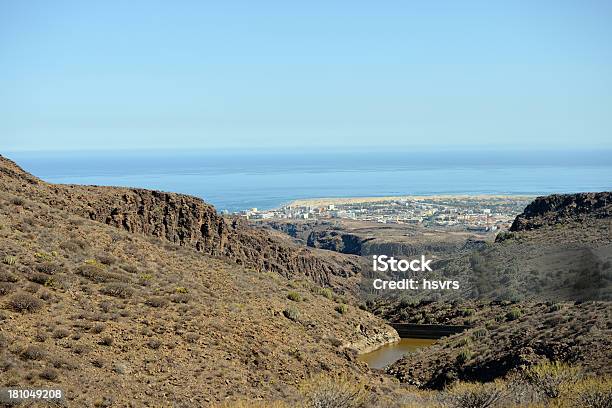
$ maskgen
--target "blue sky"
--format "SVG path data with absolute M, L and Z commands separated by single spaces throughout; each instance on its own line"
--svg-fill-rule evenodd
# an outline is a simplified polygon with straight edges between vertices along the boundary
M 0 1 L 0 150 L 39 150 L 195 147 L 224 148 L 427 147 L 612 147 L 612 1 L 382 1 L 214 1 Z

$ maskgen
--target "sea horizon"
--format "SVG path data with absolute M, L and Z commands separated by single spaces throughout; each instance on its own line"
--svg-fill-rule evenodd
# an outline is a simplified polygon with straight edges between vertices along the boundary
M 298 152 L 291 150 L 255 151 L 217 150 L 135 150 L 87 152 L 81 151 L 19 151 L 2 153 L 26 170 L 46 181 L 54 183 L 133 187 L 175 192 L 196 196 L 215 206 L 218 211 L 226 210 L 234 212 L 252 208 L 267 210 L 301 199 L 380 197 L 420 195 L 521 195 L 532 196 L 560 193 L 612 190 L 612 151 L 605 149 L 514 150 L 510 149 L 452 150 L 358 150 L 317 152 L 309 150 Z

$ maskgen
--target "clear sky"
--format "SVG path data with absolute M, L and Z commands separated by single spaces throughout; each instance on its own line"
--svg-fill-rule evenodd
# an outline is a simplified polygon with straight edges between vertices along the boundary
M 238 147 L 249 148 L 294 147 L 444 147 L 455 146 L 612 147 L 612 1 L 404 1 L 203 1 L 38 1 L 0 0 L 0 150 L 50 149 Z

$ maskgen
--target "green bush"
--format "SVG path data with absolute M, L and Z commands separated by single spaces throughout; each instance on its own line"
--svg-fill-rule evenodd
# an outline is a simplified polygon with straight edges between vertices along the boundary
M 472 354 L 469 350 L 465 349 L 458 354 L 457 359 L 457 363 L 462 364 L 463 364 L 468 361 L 472 358 Z
M 302 299 L 300 294 L 292 291 L 288 293 L 287 298 L 290 300 L 298 302 Z
M 554 312 L 559 311 L 563 309 L 563 305 L 558 303 L 554 303 L 556 304 L 552 304 L 549 309 L 549 312 Z
M 327 288 L 323 288 L 317 287 L 316 292 L 317 294 L 322 296 L 328 299 L 332 299 L 334 295 L 333 291 L 331 289 Z
M 3 263 L 9 265 L 15 265 L 16 263 L 17 258 L 15 256 L 7 255 L 3 257 Z
M 462 311 L 461 312 L 464 317 L 468 317 L 473 315 L 475 314 L 475 310 L 471 308 L 465 308 L 467 309 L 462 309 Z
M 475 339 L 485 337 L 487 333 L 487 330 L 484 328 L 480 328 L 473 331 L 472 337 Z
M 335 311 L 341 314 L 345 314 L 348 310 L 348 306 L 345 304 L 340 304 L 335 307 Z
M 514 308 L 510 310 L 506 315 L 507 320 L 511 321 L 519 318 L 522 316 L 522 312 L 520 309 Z
M 463 336 L 465 337 L 461 337 L 456 343 L 456 346 L 461 347 L 467 346 L 470 342 L 470 338 L 466 336 Z
M 300 314 L 298 310 L 294 307 L 289 307 L 285 309 L 284 308 L 283 314 L 285 317 L 293 321 L 297 321 L 299 318 Z

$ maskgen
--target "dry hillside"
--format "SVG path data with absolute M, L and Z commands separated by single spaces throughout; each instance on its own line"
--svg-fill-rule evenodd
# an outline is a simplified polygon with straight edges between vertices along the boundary
M 349 300 L 317 285 L 331 283 L 337 274 L 351 275 L 352 260 L 342 257 L 320 257 L 305 248 L 298 251 L 258 231 L 250 231 L 217 216 L 211 207 L 192 197 L 140 190 L 54 185 L 40 181 L 5 159 L 0 159 L 0 349 L 0 382 L 5 385 L 62 387 L 67 393 L 70 406 L 159 406 L 160 401 L 173 401 L 174 406 L 194 407 L 239 396 L 293 399 L 296 383 L 313 374 L 345 375 L 385 386 L 362 364 L 355 361 L 355 349 L 363 349 L 392 339 L 397 335 L 379 319 L 353 306 L 337 307 Z

